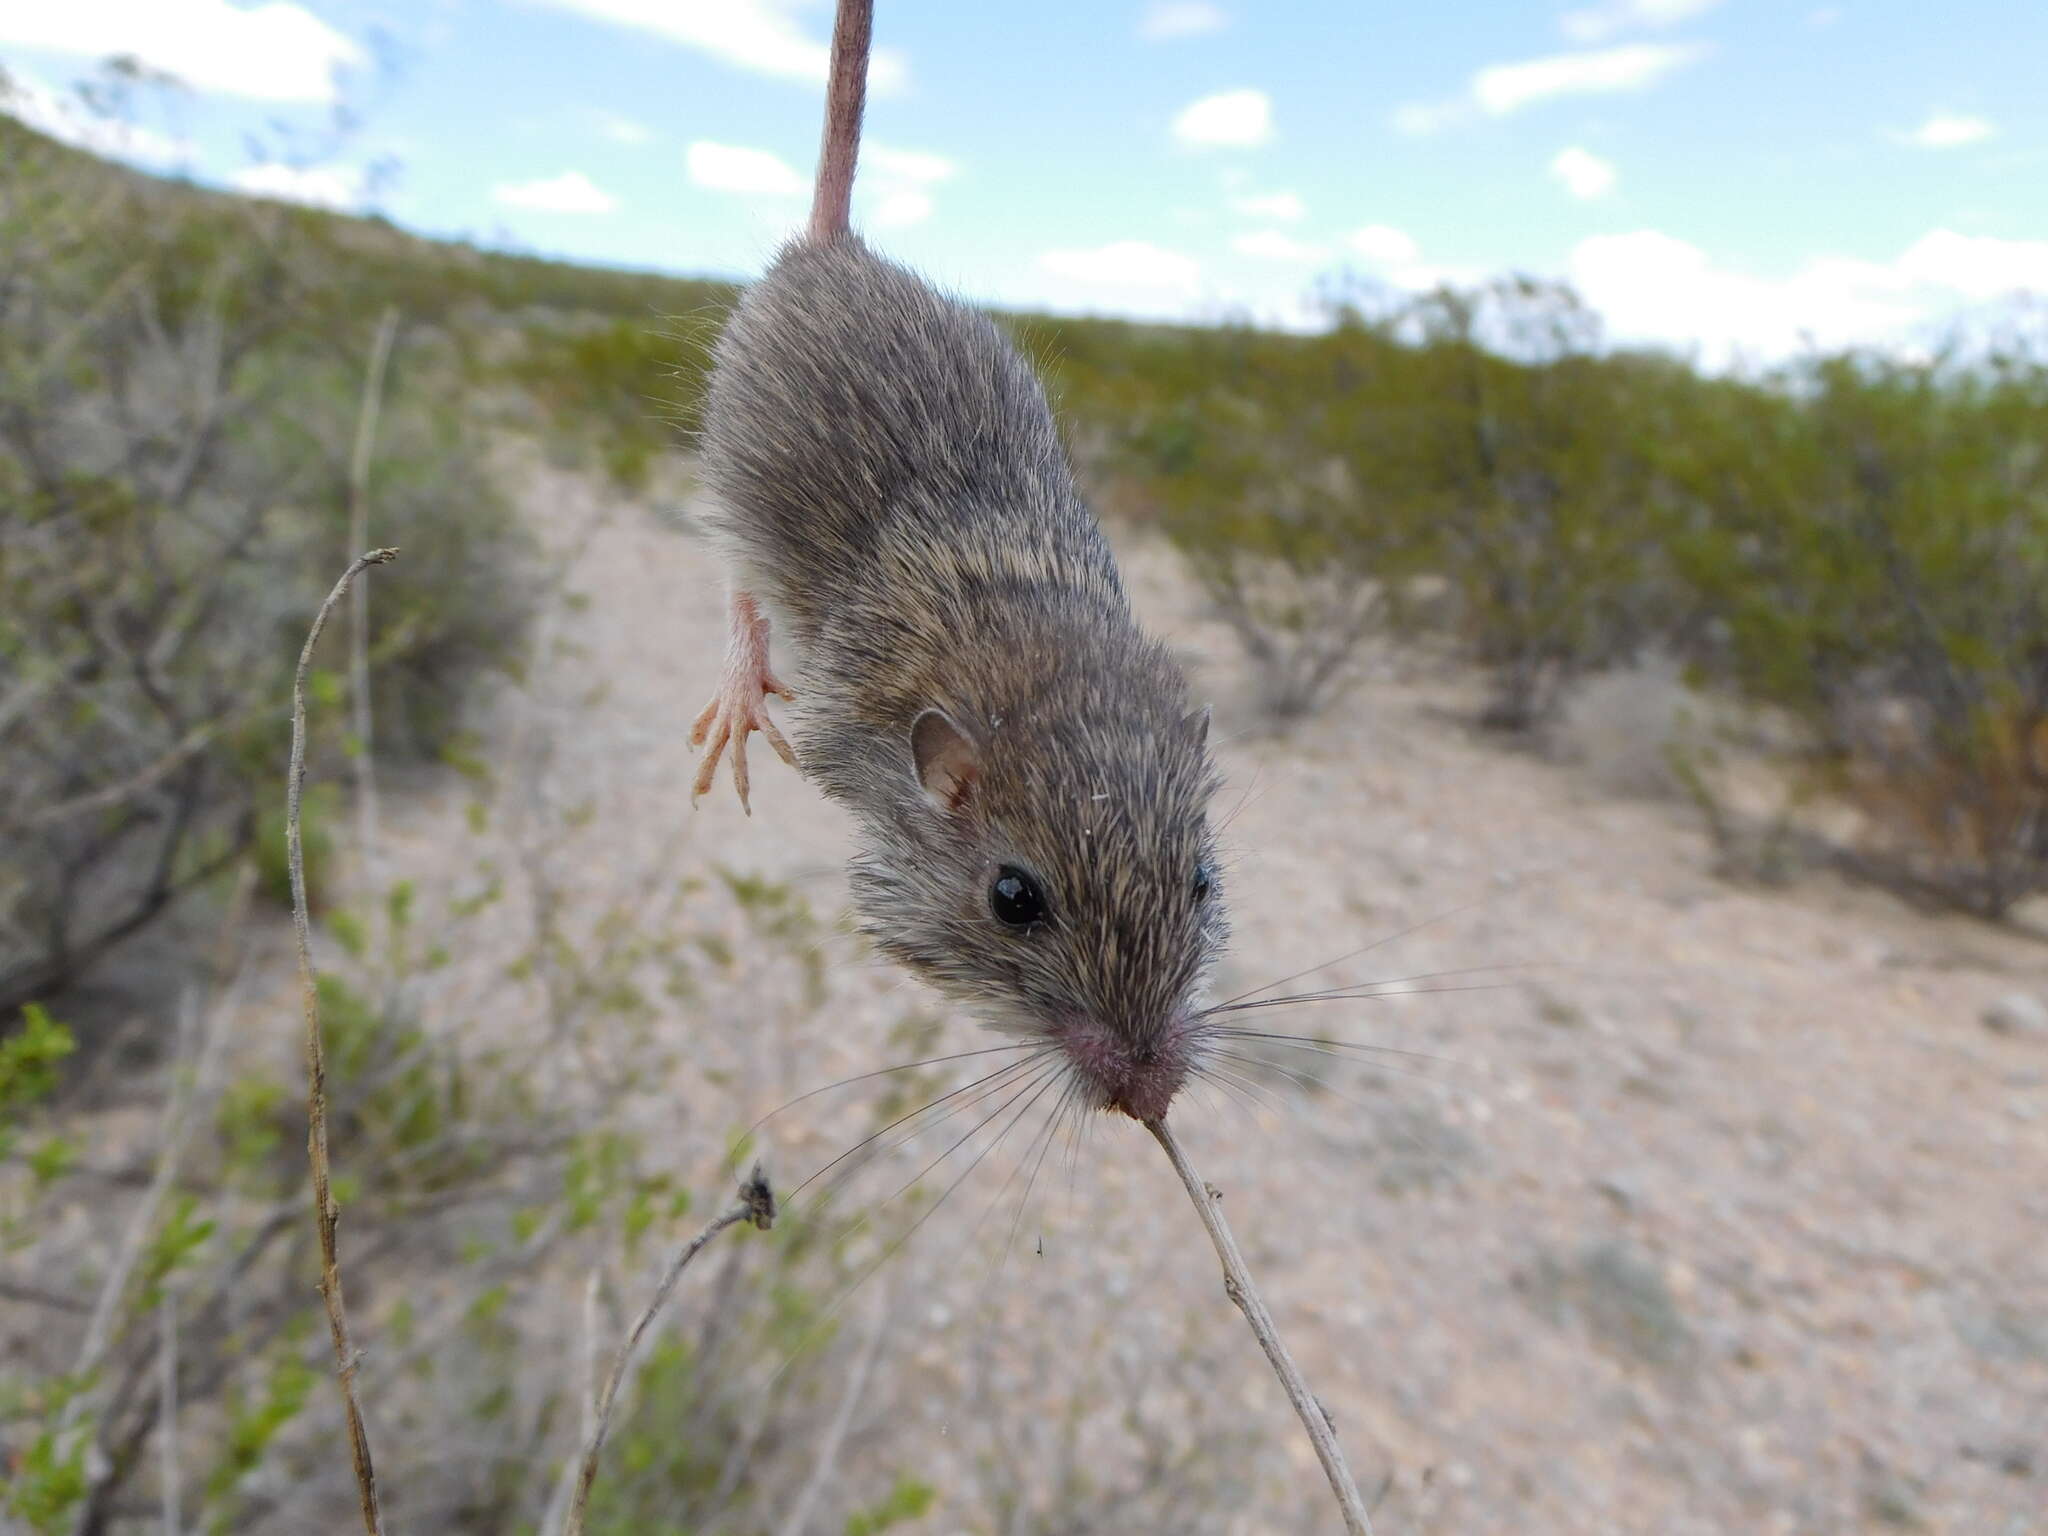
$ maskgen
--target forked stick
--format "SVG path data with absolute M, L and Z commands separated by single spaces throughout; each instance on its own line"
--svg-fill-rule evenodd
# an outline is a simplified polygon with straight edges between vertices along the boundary
M 617 1398 L 638 1343 L 672 1293 L 683 1271 L 701 1250 L 726 1229 L 744 1220 L 763 1230 L 772 1227 L 776 1214 L 775 1196 L 758 1162 L 739 1188 L 739 1199 L 676 1253 L 651 1299 L 615 1356 L 598 1400 L 595 1426 L 584 1447 L 576 1489 L 565 1520 L 563 1536 L 582 1536 L 589 1499 Z
M 1372 1536 L 1369 1516 L 1328 1417 L 1283 1343 L 1258 1291 L 1221 1210 L 1221 1193 L 1200 1179 L 1163 1118 L 1144 1123 L 1166 1153 L 1205 1225 L 1223 1267 L 1226 1294 L 1244 1315 L 1310 1437 L 1342 1513 L 1350 1536 Z
M 395 560 L 398 550 L 384 547 L 359 555 L 347 568 L 318 611 L 298 661 L 292 696 L 292 744 L 288 778 L 286 836 L 304 1022 L 304 1046 L 308 1077 L 308 1151 L 322 1267 L 320 1290 L 325 1304 L 351 1448 L 361 1514 L 367 1536 L 383 1536 L 374 1469 L 367 1433 L 354 1385 L 358 1359 L 350 1337 L 344 1303 L 336 1233 L 339 1210 L 332 1197 L 327 1138 L 324 1052 L 312 962 L 301 832 L 301 801 L 306 755 L 306 684 L 314 651 L 328 617 L 359 575 L 370 566 Z

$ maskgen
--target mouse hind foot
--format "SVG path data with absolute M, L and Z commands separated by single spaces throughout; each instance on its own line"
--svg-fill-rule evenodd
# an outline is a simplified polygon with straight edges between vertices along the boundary
M 769 715 L 765 701 L 770 694 L 792 701 L 796 695 L 774 675 L 769 665 L 769 622 L 749 593 L 735 591 L 730 601 L 730 628 L 723 672 L 716 693 L 694 721 L 688 744 L 705 749 L 692 788 L 692 805 L 711 787 L 720 760 L 730 745 L 733 783 L 743 809 L 750 817 L 750 780 L 746 756 L 746 737 L 758 729 L 783 761 L 794 767 L 799 766 L 790 746 Z

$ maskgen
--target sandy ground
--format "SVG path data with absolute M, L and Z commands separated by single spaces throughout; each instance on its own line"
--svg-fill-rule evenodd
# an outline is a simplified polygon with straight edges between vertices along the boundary
M 1704 841 L 1679 803 L 1613 797 L 1596 772 L 1504 751 L 1456 723 L 1464 683 L 1381 667 L 1343 703 L 1281 742 L 1257 734 L 1230 636 L 1203 618 L 1163 551 L 1139 544 L 1126 563 L 1146 618 L 1183 651 L 1219 713 L 1236 937 L 1219 986 L 1228 995 L 1377 942 L 1332 975 L 1348 980 L 1426 976 L 1427 993 L 1273 1022 L 1418 1054 L 1354 1062 L 1281 1052 L 1255 1092 L 1194 1094 L 1175 1113 L 1344 1439 L 1384 1532 L 2048 1531 L 2048 1038 L 1994 1034 L 1979 1021 L 1988 1003 L 2015 990 L 2048 996 L 2048 947 L 1820 879 L 1767 893 L 1716 882 Z M 1121 1391 L 1191 1403 L 1188 1443 L 1242 1499 L 1235 1532 L 1337 1530 L 1304 1439 L 1221 1290 L 1205 1240 L 1157 1151 L 1128 1123 L 1103 1123 L 1056 1153 L 1012 1244 L 973 1224 L 1001 1186 L 994 1159 L 893 1264 L 900 1330 L 849 1464 L 911 1465 L 946 1490 L 989 1479 L 988 1402 L 1019 1425 L 1012 1478 L 1065 1505 L 1065 1530 L 1146 1529 L 1088 1504 L 1092 1457 L 1111 1458 Z M 656 872 L 730 867 L 790 882 L 828 919 L 844 906 L 845 820 L 765 751 L 756 750 L 756 817 L 744 820 L 725 788 L 692 814 L 684 728 L 715 676 L 722 634 L 716 570 L 683 519 L 626 506 L 598 530 L 579 560 L 545 697 L 579 701 L 558 718 L 513 710 L 486 755 L 519 730 L 544 738 L 556 791 L 589 806 L 592 896 Z M 903 1058 L 890 1028 L 937 1005 L 841 946 L 826 973 L 827 1003 L 792 1023 L 758 998 L 741 1094 L 759 1104 Z M 443 867 L 467 791 L 438 781 L 392 798 L 393 866 L 432 879 Z M 670 1098 L 619 1111 L 671 1149 L 683 1178 L 708 1186 L 729 1111 L 683 1112 L 710 1090 L 679 1079 Z M 780 1167 L 813 1168 L 869 1122 L 840 1095 L 799 1107 L 778 1121 Z M 553 540 L 585 525 L 593 493 L 568 475 L 533 469 L 531 506 Z M 1053 1468 L 1035 1447 L 1047 1423 L 1100 1420 Z M 952 1493 L 921 1530 L 995 1529 L 969 1500 Z M 936 1050 L 987 1044 L 970 1023 L 950 1021 Z M 840 1529 L 842 1504 L 828 1493 L 816 1530 Z M 689 1056 L 687 1009 L 664 1021 Z

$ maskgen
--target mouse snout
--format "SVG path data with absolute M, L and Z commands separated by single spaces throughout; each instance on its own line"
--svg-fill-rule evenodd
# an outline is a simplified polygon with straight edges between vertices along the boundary
M 1192 1051 L 1186 1027 L 1177 1023 L 1150 1030 L 1127 1030 L 1093 1020 L 1081 1020 L 1060 1031 L 1060 1045 L 1074 1071 L 1095 1090 L 1102 1108 L 1121 1112 L 1144 1123 L 1161 1119 L 1192 1069 Z

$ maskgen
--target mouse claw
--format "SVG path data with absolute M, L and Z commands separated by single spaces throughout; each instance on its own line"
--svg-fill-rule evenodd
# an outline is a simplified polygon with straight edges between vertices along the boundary
M 767 667 L 767 623 L 750 598 L 738 593 L 733 599 L 732 632 L 725 669 L 716 693 L 694 720 L 688 740 L 690 745 L 704 750 L 691 788 L 692 808 L 713 784 L 719 762 L 730 748 L 733 783 L 744 812 L 751 817 L 751 779 L 746 754 L 746 737 L 758 730 L 785 763 L 799 768 L 794 751 L 767 711 L 765 700 L 770 694 L 792 702 L 795 692 Z

